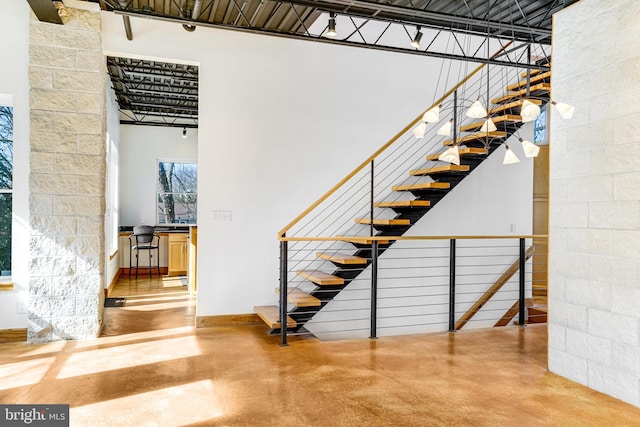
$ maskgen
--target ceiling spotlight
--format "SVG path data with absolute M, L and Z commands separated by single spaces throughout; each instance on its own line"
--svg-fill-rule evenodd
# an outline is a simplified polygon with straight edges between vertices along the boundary
M 420 42 L 423 35 L 421 31 L 420 32 L 421 27 L 417 25 L 416 29 L 416 33 L 413 39 L 410 44 L 413 47 L 417 49 L 420 47 Z
M 335 13 L 331 12 L 330 15 L 328 23 L 328 29 L 326 35 L 329 37 L 333 37 L 337 36 L 336 28 L 336 24 Z
M 182 138 L 187 138 L 187 131 L 186 127 L 184 128 L 183 129 L 182 134 Z

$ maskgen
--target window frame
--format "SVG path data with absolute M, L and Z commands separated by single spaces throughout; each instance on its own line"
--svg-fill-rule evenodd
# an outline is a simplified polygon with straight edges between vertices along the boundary
M 162 226 L 191 225 L 197 225 L 197 206 L 198 184 L 198 164 L 197 160 L 191 159 L 160 158 L 156 160 L 155 173 L 156 188 L 155 195 L 155 208 L 156 216 L 155 214 L 156 225 Z M 163 163 L 186 164 L 195 166 L 195 191 L 191 192 L 166 192 L 161 188 L 159 180 L 160 174 L 160 164 Z M 196 199 L 195 206 L 195 217 L 193 222 L 161 222 L 160 219 L 161 215 L 160 202 L 162 194 L 187 195 L 194 195 Z M 168 217 L 165 213 L 164 218 Z
M 11 197 L 11 211 L 9 217 L 9 234 L 10 238 L 9 249 L 9 275 L 0 275 L 0 283 L 6 284 L 8 283 L 12 283 L 13 259 L 13 240 L 14 236 L 13 223 L 13 219 L 15 210 L 13 193 L 14 195 L 14 157 L 15 135 L 15 124 L 14 122 L 11 131 L 11 188 L 0 188 L 0 194 L 9 194 Z M 6 94 L 0 94 L 0 107 L 8 107 L 11 109 L 12 123 L 15 117 L 15 108 L 13 104 L 13 96 Z

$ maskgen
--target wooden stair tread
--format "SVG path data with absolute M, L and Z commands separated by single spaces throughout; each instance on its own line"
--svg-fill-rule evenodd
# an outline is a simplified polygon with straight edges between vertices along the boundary
M 515 108 L 521 107 L 524 99 L 520 99 L 513 102 L 496 106 L 491 109 L 489 113 L 492 115 L 501 113 L 505 111 L 509 111 Z M 537 105 L 541 105 L 543 101 L 535 99 L 529 99 L 527 100 Z
M 459 144 L 466 142 L 472 141 L 481 140 L 487 137 L 492 138 L 506 138 L 508 133 L 501 131 L 495 131 L 493 132 L 482 132 L 471 134 L 457 140 Z M 446 146 L 449 146 L 453 144 L 453 140 L 447 140 L 442 143 Z
M 373 218 L 373 225 L 410 225 L 410 219 L 387 219 Z M 354 221 L 359 224 L 371 224 L 371 218 L 358 218 Z
M 318 299 L 302 291 L 297 288 L 288 288 L 287 295 L 287 299 L 288 303 L 295 305 L 297 307 L 305 307 L 320 306 L 322 302 Z M 280 289 L 276 287 L 275 291 L 279 294 L 280 293 Z
M 302 277 L 307 279 L 316 284 L 321 286 L 328 285 L 344 285 L 344 279 L 340 277 L 329 274 L 321 271 L 313 270 L 303 270 L 301 271 L 297 271 L 296 274 Z
M 350 237 L 346 239 L 345 240 L 345 241 L 356 244 L 365 245 L 369 245 L 371 244 L 375 241 L 369 237 Z M 379 245 L 380 244 L 388 244 L 391 242 L 388 240 L 377 240 Z M 340 237 L 342 236 L 337 236 Z
M 369 262 L 366 258 L 340 253 L 327 253 L 317 252 L 316 255 L 319 258 L 340 264 L 346 264 L 365 265 Z M 330 275 L 328 276 L 337 277 Z
M 427 183 L 422 183 L 410 184 L 404 185 L 392 186 L 392 191 L 406 191 L 419 190 L 438 189 L 445 190 L 450 188 L 450 183 L 446 182 L 429 182 Z
M 459 155 L 462 157 L 466 155 L 484 155 L 488 154 L 488 150 L 486 148 L 470 147 L 466 147 L 462 148 L 459 148 Z M 439 161 L 439 156 L 443 153 L 438 153 L 436 154 L 429 155 L 425 158 L 429 161 Z
M 538 74 L 542 72 L 540 69 L 531 69 L 530 71 L 530 75 L 533 76 Z M 520 75 L 522 78 L 526 78 L 527 74 L 527 70 L 523 71 Z
M 527 92 L 526 88 L 521 90 L 514 92 L 508 94 L 491 100 L 492 104 L 501 104 L 517 98 L 526 97 Z M 550 92 L 551 88 L 550 83 L 540 83 L 530 87 L 530 93 L 541 92 Z
M 542 73 L 539 72 L 532 76 L 530 80 L 530 84 L 536 83 L 540 81 L 551 77 L 551 71 L 549 71 Z M 510 91 L 518 90 L 526 87 L 527 82 L 526 77 L 526 73 L 524 74 L 525 80 L 520 81 L 520 82 L 509 85 L 506 89 Z
M 254 312 L 272 329 L 276 329 L 281 328 L 281 324 L 279 321 L 279 310 L 277 306 L 254 306 Z M 287 328 L 292 328 L 298 326 L 295 320 L 288 316 L 287 317 Z
M 492 117 L 492 120 L 496 125 L 505 122 L 520 122 L 522 119 L 520 115 L 506 114 L 508 115 L 504 115 L 496 117 Z M 479 131 L 484 123 L 484 119 L 483 121 L 476 122 L 460 127 L 460 131 L 464 132 L 475 131 Z
M 401 201 L 389 201 L 375 202 L 374 205 L 376 207 L 386 208 L 403 207 L 409 208 L 410 207 L 430 207 L 430 200 L 403 200 Z
M 461 165 L 449 164 L 447 165 L 442 165 L 429 168 L 418 169 L 409 171 L 409 174 L 413 176 L 423 176 L 428 175 L 445 173 L 452 172 L 469 172 L 469 165 Z

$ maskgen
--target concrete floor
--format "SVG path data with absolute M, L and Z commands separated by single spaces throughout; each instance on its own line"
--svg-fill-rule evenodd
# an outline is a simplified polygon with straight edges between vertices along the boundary
M 16 343 L 0 344 L 0 403 L 70 403 L 72 426 L 464 426 L 640 426 L 640 409 L 551 374 L 546 369 L 546 325 L 460 332 L 455 334 L 419 335 L 371 340 L 321 342 L 313 339 L 293 340 L 288 348 L 279 348 L 277 337 L 266 336 L 264 327 L 213 328 L 196 330 L 192 328 L 194 303 L 179 282 L 168 280 L 122 280 L 113 294 L 129 296 L 125 307 L 106 309 L 104 336 L 95 340 L 31 345 Z

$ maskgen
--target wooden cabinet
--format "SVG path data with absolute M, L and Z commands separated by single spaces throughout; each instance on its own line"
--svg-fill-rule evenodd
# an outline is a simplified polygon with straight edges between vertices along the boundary
M 188 238 L 188 234 L 178 233 L 170 233 L 168 237 L 168 276 L 177 275 L 186 275 L 188 268 L 189 251 Z

